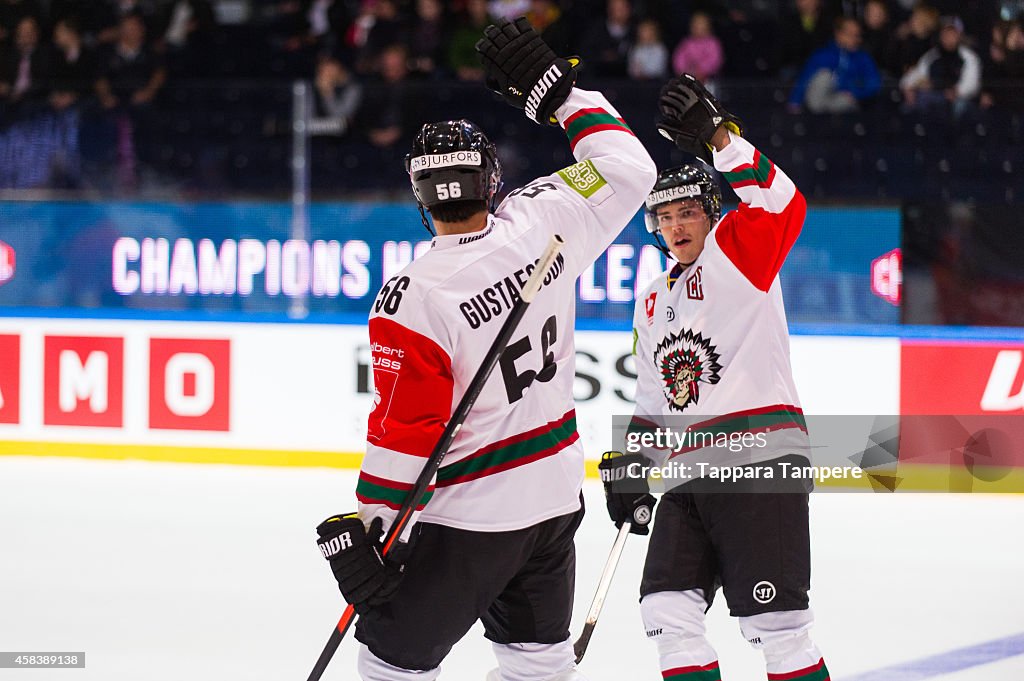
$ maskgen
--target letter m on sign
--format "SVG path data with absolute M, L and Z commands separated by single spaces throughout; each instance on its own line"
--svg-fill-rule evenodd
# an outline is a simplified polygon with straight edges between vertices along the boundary
M 44 425 L 57 425 L 105 427 L 121 427 L 123 423 L 123 339 L 110 337 L 79 337 L 47 336 L 44 341 Z

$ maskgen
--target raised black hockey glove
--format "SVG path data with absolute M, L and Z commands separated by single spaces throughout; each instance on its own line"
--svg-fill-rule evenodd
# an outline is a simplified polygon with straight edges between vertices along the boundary
M 720 126 L 724 125 L 737 134 L 742 134 L 742 123 L 737 117 L 727 112 L 701 82 L 691 75 L 685 73 L 668 81 L 661 90 L 659 98 L 659 117 L 656 125 L 660 134 L 674 142 L 678 149 L 694 155 L 711 164 L 712 158 L 710 141 Z
M 650 464 L 649 460 L 639 454 L 626 454 L 615 451 L 604 452 L 598 467 L 604 488 L 609 515 L 617 528 L 627 521 L 632 524 L 629 532 L 640 535 L 647 535 L 649 531 L 648 526 L 653 518 L 653 510 L 656 500 L 649 492 L 646 477 L 630 477 L 630 473 L 636 475 L 639 469 Z M 630 472 L 629 467 L 633 464 L 640 464 Z
M 382 555 L 382 520 L 379 516 L 373 520 L 368 530 L 357 516 L 353 513 L 346 515 L 336 515 L 325 520 L 317 527 L 319 548 L 329 562 L 342 594 L 347 602 L 353 605 L 358 614 L 363 615 L 390 599 L 398 587 L 402 576 L 402 566 L 389 558 Z
M 528 118 L 539 124 L 558 124 L 553 114 L 568 96 L 576 80 L 576 68 L 580 63 L 578 57 L 559 58 L 532 27 L 524 16 L 513 21 L 502 19 L 484 29 L 484 36 L 475 45 L 484 69 L 486 86 L 501 96 L 512 106 L 524 110 Z

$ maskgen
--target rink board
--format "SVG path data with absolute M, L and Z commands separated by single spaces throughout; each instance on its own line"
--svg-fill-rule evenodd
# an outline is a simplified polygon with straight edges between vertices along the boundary
M 3 319 L 0 323 L 0 343 L 16 349 L 3 353 L 0 382 L 5 408 L 0 413 L 0 453 L 231 463 L 347 467 L 356 466 L 365 438 L 366 418 L 372 406 L 372 376 L 366 326 L 347 325 L 193 323 L 146 320 Z M 794 369 L 806 411 L 813 413 L 894 413 L 898 407 L 899 341 L 889 338 L 794 337 L 793 346 Z M 633 413 L 634 368 L 630 332 L 578 331 L 575 393 L 579 426 L 587 451 L 600 453 L 610 439 L 611 415 Z M 874 367 L 870 375 L 857 368 L 864 366 Z
M 0 321 L 0 454 L 259 465 L 351 468 L 359 466 L 373 387 L 366 327 L 361 325 L 244 323 L 109 319 L 6 318 Z M 814 415 L 903 414 L 1004 414 L 1024 411 L 1021 389 L 1024 343 L 905 339 L 895 337 L 796 335 L 791 339 L 794 374 L 805 412 Z M 630 333 L 620 331 L 577 331 L 576 396 L 579 429 L 594 473 L 594 460 L 611 440 L 611 416 L 631 413 L 635 372 Z M 916 474 L 925 489 L 949 472 L 924 466 Z M 1002 484 L 1020 485 L 1017 471 Z

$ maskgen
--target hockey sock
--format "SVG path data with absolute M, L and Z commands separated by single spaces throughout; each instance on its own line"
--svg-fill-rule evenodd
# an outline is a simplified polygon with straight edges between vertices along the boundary
M 810 639 L 809 631 L 813 621 L 813 612 L 808 609 L 767 613 L 740 618 L 741 631 L 754 648 L 761 649 L 765 658 L 768 681 L 830 681 L 829 673 L 820 651 Z
M 721 677 L 719 669 L 717 654 L 705 638 L 705 625 L 704 612 L 707 604 L 700 590 L 691 590 L 684 592 L 661 592 L 645 596 L 641 603 L 641 613 L 648 638 L 654 640 L 658 646 L 660 667 L 664 681 L 720 681 Z
M 382 660 L 376 656 L 364 645 L 360 645 L 357 662 L 357 670 L 362 681 L 434 681 L 440 675 L 440 667 L 429 670 L 418 671 L 405 669 L 394 666 Z
M 500 671 L 499 675 L 500 681 L 550 681 L 556 679 L 584 679 L 575 670 L 575 659 L 571 638 L 560 643 L 554 644 L 531 643 L 491 644 L 499 664 Z

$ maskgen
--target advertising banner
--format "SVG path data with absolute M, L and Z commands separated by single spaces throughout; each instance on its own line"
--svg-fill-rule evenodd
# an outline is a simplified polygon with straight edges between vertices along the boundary
M 413 204 L 365 203 L 312 204 L 309 234 L 298 238 L 291 232 L 292 217 L 290 205 L 259 203 L 95 203 L 73 202 L 9 202 L 0 204 L 0 306 L 15 314 L 13 308 L 60 309 L 60 314 L 141 315 L 167 313 L 199 319 L 224 319 L 234 315 L 260 315 L 269 321 L 326 317 L 361 323 L 382 284 L 430 246 L 430 239 Z M 893 208 L 810 208 L 804 230 L 781 271 L 789 321 L 819 323 L 897 323 L 900 315 L 889 290 L 898 273 L 880 277 L 878 262 L 899 246 L 900 212 Z M 636 296 L 665 265 L 666 261 L 637 216 L 578 281 L 578 319 L 583 328 L 627 328 Z M 564 239 L 587 239 L 567 225 Z
M 373 374 L 366 327 L 357 325 L 288 324 L 0 318 L 0 453 L 288 465 L 357 466 L 365 441 L 368 414 L 373 407 Z M 890 338 L 832 338 L 800 336 L 793 338 L 793 367 L 805 412 L 829 414 L 892 413 L 897 409 L 899 342 Z M 629 331 L 578 331 L 574 393 L 579 431 L 589 458 L 596 459 L 611 445 L 613 416 L 633 414 L 635 367 Z M 875 367 L 873 374 L 859 370 L 862 366 Z

